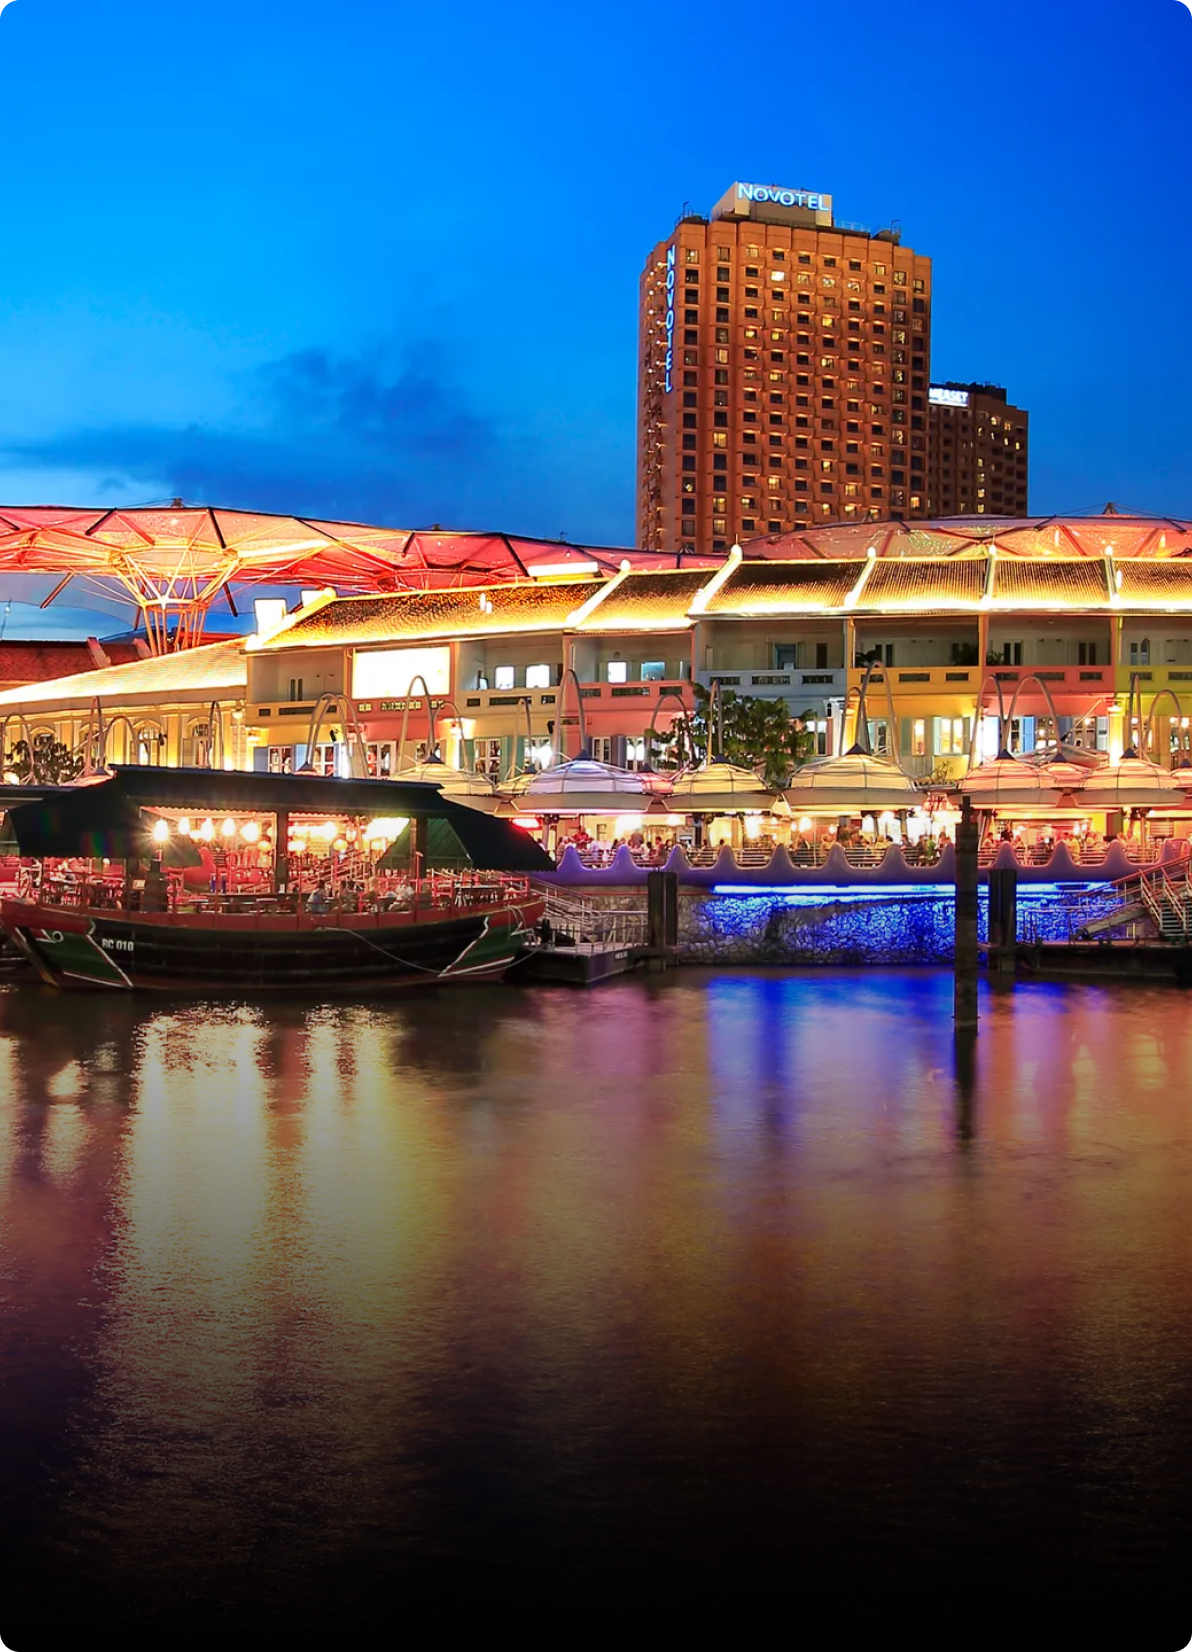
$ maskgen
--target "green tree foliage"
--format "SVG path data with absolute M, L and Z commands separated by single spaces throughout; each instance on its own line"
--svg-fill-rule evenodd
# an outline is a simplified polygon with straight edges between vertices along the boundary
M 709 712 L 716 727 L 711 737 L 711 756 L 756 771 L 767 786 L 784 785 L 793 771 L 815 753 L 814 734 L 804 725 L 814 717 L 811 711 L 792 719 L 783 701 L 741 695 L 721 689 L 718 696 L 719 708 L 712 708 L 710 691 L 700 684 L 694 686 L 695 708 L 688 724 L 692 744 L 701 755 L 709 751 Z M 675 724 L 668 733 L 656 736 L 665 749 L 668 766 L 679 766 L 685 744 L 682 725 Z
M 84 759 L 62 743 L 50 737 L 35 737 L 31 747 L 29 742 L 22 738 L 9 749 L 6 759 L 6 772 L 16 775 L 20 782 L 53 785 L 66 784 L 78 777 L 84 766 Z

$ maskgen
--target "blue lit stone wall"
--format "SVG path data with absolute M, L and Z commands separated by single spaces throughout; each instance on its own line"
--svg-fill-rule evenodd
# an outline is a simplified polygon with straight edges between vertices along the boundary
M 841 900 L 820 905 L 793 903 L 778 896 L 730 896 L 684 897 L 680 902 L 679 955 L 690 963 L 933 964 L 951 962 L 954 925 L 953 899 L 950 894 Z M 1069 899 L 1057 895 L 1019 903 L 1018 934 L 1044 940 L 1068 939 L 1074 910 Z M 987 939 L 988 892 L 981 890 L 979 920 L 980 939 Z M 1107 899 L 1085 904 L 1077 920 L 1083 922 L 1096 909 L 1114 904 Z

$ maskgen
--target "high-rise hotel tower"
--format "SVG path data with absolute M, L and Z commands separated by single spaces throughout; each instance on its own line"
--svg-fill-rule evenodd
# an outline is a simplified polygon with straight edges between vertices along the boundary
M 842 520 L 926 515 L 931 262 L 900 244 L 898 232 L 834 222 L 830 195 L 735 182 L 707 218 L 687 215 L 649 255 L 640 283 L 637 543 L 648 548 L 721 551 L 739 540 Z

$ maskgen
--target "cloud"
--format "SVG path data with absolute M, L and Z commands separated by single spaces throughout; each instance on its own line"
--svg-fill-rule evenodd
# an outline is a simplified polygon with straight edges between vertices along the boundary
M 422 341 L 395 355 L 383 349 L 349 359 L 319 348 L 299 351 L 259 368 L 248 380 L 238 428 L 215 428 L 199 422 L 186 427 L 136 423 L 76 429 L 43 440 L 6 441 L 0 461 L 0 486 L 5 474 L 92 475 L 96 485 L 128 499 L 141 487 L 145 498 L 175 495 L 206 503 L 403 525 L 500 526 L 531 498 L 535 456 L 527 443 L 509 440 L 492 419 L 476 412 L 453 380 L 444 350 L 433 341 Z

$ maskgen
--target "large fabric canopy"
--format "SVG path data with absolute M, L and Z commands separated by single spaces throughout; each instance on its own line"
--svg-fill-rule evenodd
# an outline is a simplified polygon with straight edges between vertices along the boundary
M 175 503 L 168 507 L 101 510 L 64 507 L 0 507 L 0 576 L 53 576 L 56 580 L 42 607 L 69 589 L 85 605 L 88 594 L 129 601 L 141 612 L 151 647 L 158 651 L 197 644 L 210 603 L 224 592 L 234 609 L 236 589 L 257 586 L 330 586 L 345 594 L 461 586 L 571 572 L 613 575 L 625 561 L 650 567 L 715 567 L 722 558 L 592 547 L 492 533 L 423 531 Z

